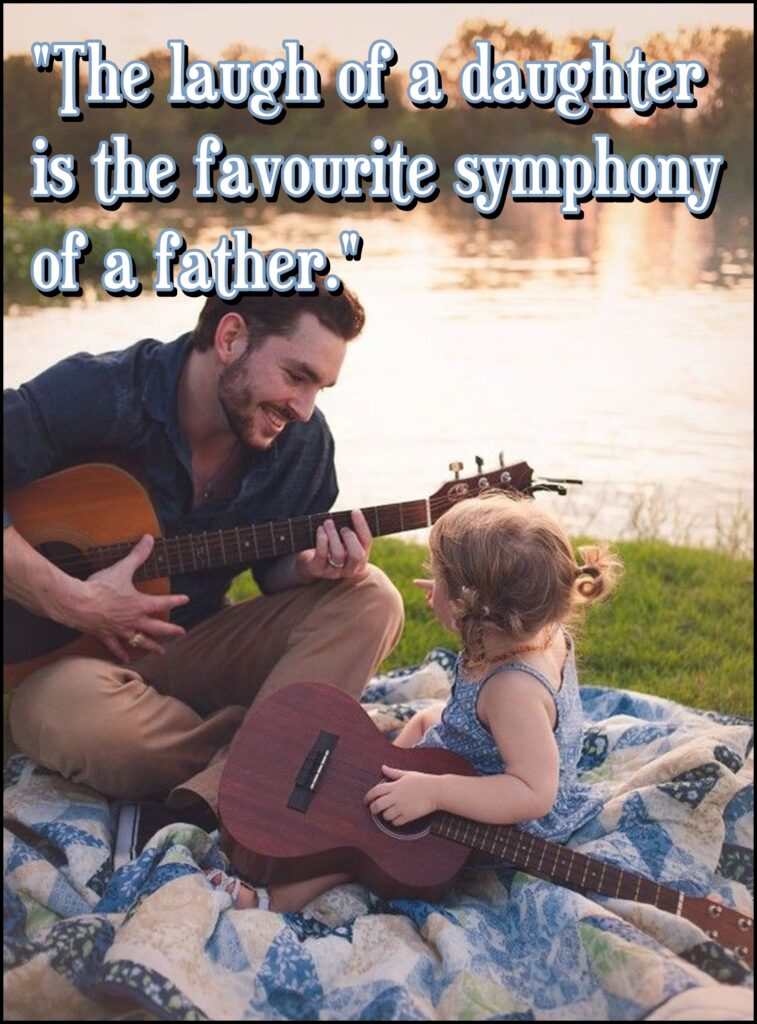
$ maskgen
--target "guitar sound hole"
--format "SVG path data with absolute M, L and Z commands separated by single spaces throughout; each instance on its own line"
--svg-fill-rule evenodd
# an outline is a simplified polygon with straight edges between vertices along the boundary
M 3 648 L 3 665 L 13 665 L 52 653 L 77 639 L 81 634 L 77 630 L 34 614 L 12 600 L 3 600 L 4 641 Z M 75 563 L 70 562 L 70 555 L 82 555 L 74 545 L 55 541 L 43 544 L 38 549 L 45 557 L 62 567 L 68 574 L 80 579 L 86 579 L 95 569 L 84 556 L 77 558 Z
M 415 820 L 404 825 L 397 825 L 384 819 L 382 815 L 372 815 L 374 823 L 382 832 L 401 840 L 412 840 L 422 838 L 428 834 L 433 820 L 433 814 Z
M 39 546 L 38 551 L 46 558 L 61 568 L 69 575 L 80 580 L 86 579 L 95 571 L 95 567 L 88 559 L 85 553 L 71 544 L 61 541 L 50 541 Z

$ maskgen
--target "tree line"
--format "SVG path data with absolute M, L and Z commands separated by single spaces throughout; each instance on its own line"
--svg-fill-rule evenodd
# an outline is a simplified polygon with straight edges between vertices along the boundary
M 698 92 L 697 109 L 662 109 L 645 118 L 598 108 L 586 124 L 566 126 L 552 110 L 531 106 L 521 109 L 472 109 L 459 95 L 456 82 L 462 65 L 474 55 L 473 40 L 491 39 L 498 60 L 567 60 L 586 56 L 591 38 L 608 38 L 613 59 L 623 62 L 629 56 L 616 51 L 606 33 L 599 32 L 554 39 L 542 31 L 521 31 L 504 22 L 465 21 L 437 60 L 449 102 L 441 109 L 415 109 L 405 98 L 407 81 L 396 67 L 385 81 L 386 107 L 351 108 L 338 99 L 335 84 L 336 61 L 329 54 L 305 55 L 320 70 L 322 107 L 291 107 L 277 124 L 256 122 L 244 107 L 168 108 L 170 64 L 167 50 L 153 50 L 142 57 L 154 73 L 153 100 L 148 107 L 82 107 L 82 120 L 62 123 L 57 114 L 60 97 L 60 76 L 57 63 L 50 72 L 38 72 L 27 54 L 4 59 L 5 149 L 5 194 L 22 203 L 31 185 L 31 140 L 39 134 L 48 138 L 52 153 L 74 153 L 82 196 L 93 196 L 90 159 L 100 141 L 113 133 L 127 133 L 133 150 L 145 160 L 159 153 L 171 154 L 180 168 L 179 186 L 183 197 L 190 198 L 195 171 L 191 161 L 199 137 L 208 131 L 219 135 L 229 152 L 249 155 L 268 154 L 369 153 L 373 135 L 404 141 L 410 153 L 430 153 L 444 174 L 461 153 L 592 153 L 591 134 L 609 132 L 620 155 L 629 158 L 637 153 L 724 153 L 729 165 L 723 192 L 738 193 L 752 189 L 753 33 L 735 28 L 682 31 L 672 38 L 658 33 L 641 44 L 648 61 L 698 59 L 708 70 L 709 84 Z M 225 51 L 223 58 L 259 60 L 264 55 L 235 44 Z

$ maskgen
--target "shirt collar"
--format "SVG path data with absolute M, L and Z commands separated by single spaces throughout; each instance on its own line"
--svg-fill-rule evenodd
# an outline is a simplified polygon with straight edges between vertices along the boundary
M 167 423 L 175 422 L 179 378 L 190 350 L 189 341 L 191 336 L 188 332 L 172 342 L 158 344 L 153 347 L 144 371 L 144 379 L 142 389 L 142 401 L 145 408 L 154 419 Z

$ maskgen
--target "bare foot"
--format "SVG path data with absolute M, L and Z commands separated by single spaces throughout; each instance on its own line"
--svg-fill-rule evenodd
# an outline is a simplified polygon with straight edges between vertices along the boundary
M 229 875 L 219 868 L 206 872 L 207 879 L 214 888 L 222 889 L 231 896 L 232 904 L 235 909 L 251 909 L 259 907 L 261 890 L 249 886 L 240 879 Z
M 324 892 L 336 886 L 350 881 L 350 876 L 343 874 L 332 874 L 301 882 L 273 885 L 268 888 L 260 888 L 249 885 L 238 878 L 228 875 L 219 868 L 206 873 L 206 877 L 215 888 L 221 888 L 231 896 L 234 909 L 248 909 L 259 908 L 281 913 L 294 912 L 301 910 L 309 903 Z

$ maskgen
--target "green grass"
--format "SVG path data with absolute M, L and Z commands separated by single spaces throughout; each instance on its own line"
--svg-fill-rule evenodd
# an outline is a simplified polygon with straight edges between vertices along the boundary
M 635 541 L 616 544 L 626 566 L 625 576 L 610 601 L 590 608 L 577 635 L 581 683 L 627 688 L 661 696 L 695 707 L 753 717 L 753 562 L 713 551 L 673 546 L 659 541 Z M 425 595 L 412 585 L 412 579 L 423 575 L 426 548 L 391 539 L 376 540 L 371 559 L 387 573 L 403 594 L 408 621 L 400 644 L 382 666 L 383 670 L 418 662 L 432 646 L 441 645 L 457 649 L 457 638 L 439 625 L 426 608 Z M 248 573 L 233 583 L 232 598 L 239 599 L 255 592 Z

